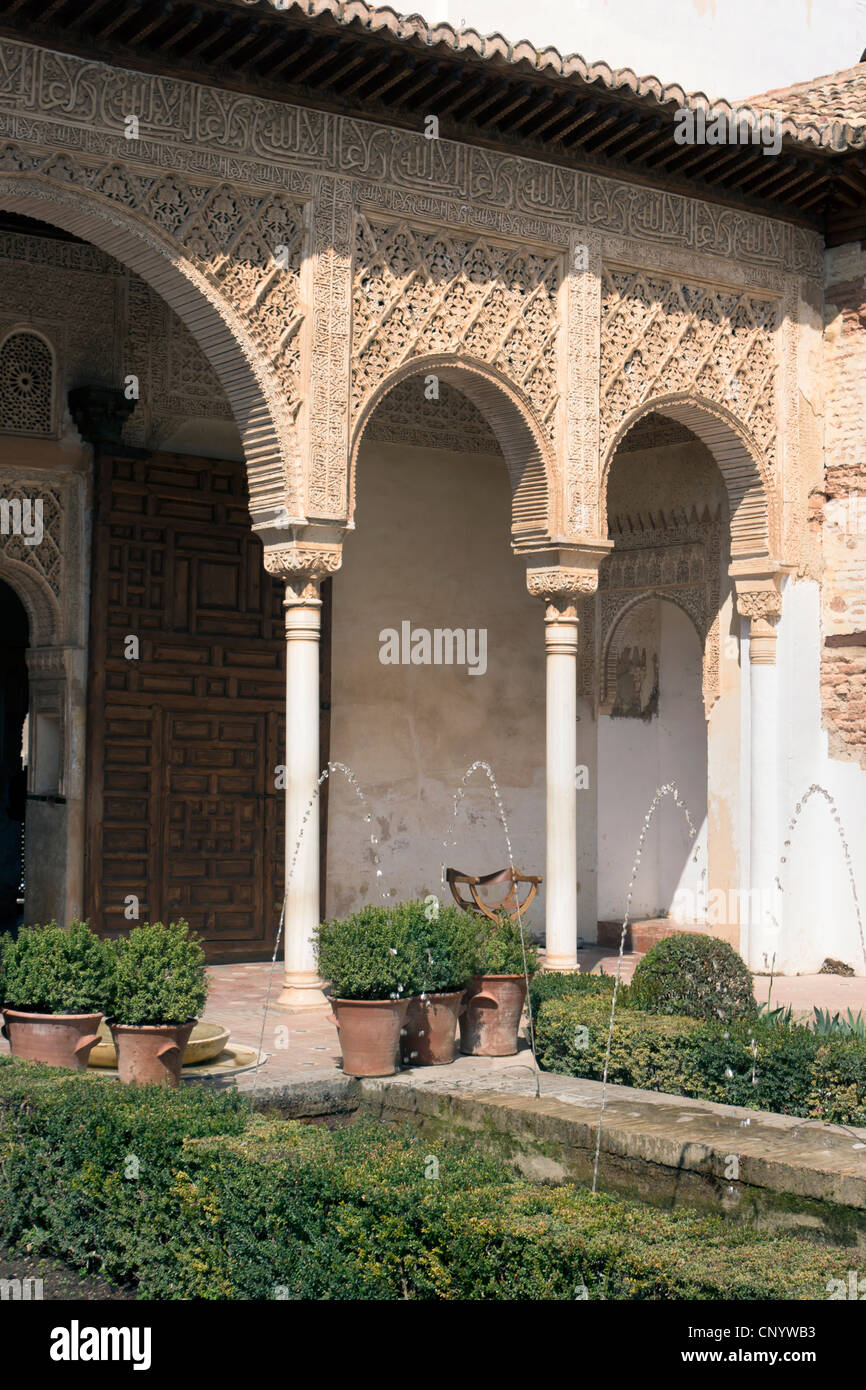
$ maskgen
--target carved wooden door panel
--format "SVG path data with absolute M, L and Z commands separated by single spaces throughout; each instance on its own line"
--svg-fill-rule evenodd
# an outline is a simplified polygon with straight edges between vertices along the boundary
M 243 464 L 118 450 L 98 458 L 94 522 L 89 691 L 86 890 L 89 919 L 102 931 L 116 932 L 132 925 L 123 912 L 129 898 L 138 898 L 138 921 L 185 918 L 205 937 L 209 959 L 261 958 L 271 953 L 279 917 L 283 869 L 283 793 L 274 788 L 274 770 L 283 760 L 285 645 L 281 586 L 264 572 L 260 542 L 251 534 Z

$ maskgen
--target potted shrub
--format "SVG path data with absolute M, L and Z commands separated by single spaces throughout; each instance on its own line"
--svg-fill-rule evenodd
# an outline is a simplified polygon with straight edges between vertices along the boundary
M 403 905 L 419 948 L 421 993 L 410 1000 L 405 1026 L 400 1039 L 401 1059 L 406 1066 L 450 1064 L 455 1059 L 458 1018 L 467 985 L 474 973 L 477 947 L 477 924 L 472 916 L 451 905 L 442 907 L 434 900 L 427 903 L 411 902 Z
M 187 922 L 180 920 L 169 925 L 145 923 L 115 942 L 116 970 L 110 1026 L 117 1053 L 118 1074 L 122 1082 L 142 1084 L 154 1083 L 177 1088 L 187 1042 L 207 997 L 204 950 L 198 939 L 190 934 Z
M 518 1049 L 518 1030 L 527 990 L 527 974 L 532 975 L 537 968 L 537 947 L 517 919 L 499 913 L 495 919 L 481 918 L 478 936 L 475 975 L 467 989 L 465 1007 L 460 1019 L 461 1052 L 478 1056 L 502 1056 L 515 1054 Z
M 408 914 L 400 909 L 369 906 L 346 918 L 322 923 L 317 930 L 316 941 L 319 975 L 329 981 L 333 1014 L 340 1037 L 343 1071 L 354 1076 L 383 1076 L 395 1073 L 400 1032 L 405 1023 L 410 996 L 419 990 L 419 946 Z
M 7 937 L 2 946 L 3 1035 L 9 1040 L 13 1054 L 27 1060 L 80 1069 L 87 1067 L 90 1052 L 99 1039 L 98 1029 L 113 989 L 114 961 L 110 943 L 97 937 L 86 923 L 75 921 L 66 929 L 54 923 L 21 929 L 16 940 Z

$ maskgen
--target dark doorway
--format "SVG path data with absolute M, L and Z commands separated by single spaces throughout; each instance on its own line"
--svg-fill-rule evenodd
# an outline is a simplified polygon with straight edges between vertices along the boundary
M 24 607 L 12 588 L 0 579 L 0 739 L 0 931 L 16 931 L 23 915 L 24 893 L 24 841 L 27 773 L 24 761 L 23 734 L 28 708 L 28 682 L 25 655 L 28 644 L 28 621 Z

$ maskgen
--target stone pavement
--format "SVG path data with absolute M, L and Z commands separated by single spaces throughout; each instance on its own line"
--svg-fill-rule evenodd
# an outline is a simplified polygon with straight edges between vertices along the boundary
M 286 1010 L 276 1004 L 282 984 L 282 962 L 278 962 L 274 974 L 262 1046 L 268 1060 L 259 1068 L 258 1087 L 266 1087 L 304 1078 L 326 1069 L 339 1068 L 340 1052 L 336 1031 L 327 1008 L 303 1013 Z M 271 965 L 255 963 L 211 966 L 210 971 L 211 987 L 205 1018 L 229 1026 L 232 1040 L 258 1048 Z M 799 1014 L 811 1016 L 813 1005 L 841 1011 L 866 1009 L 866 977 L 847 978 L 827 975 L 774 978 L 772 1004 L 791 1004 Z M 617 954 L 594 947 L 579 952 L 582 971 L 616 974 Z M 622 979 L 629 981 L 640 956 L 631 952 L 623 957 Z M 759 1001 L 767 998 L 770 977 L 755 976 L 755 993 Z M 252 1072 L 238 1075 L 238 1087 L 247 1091 L 256 1083 Z M 514 1059 L 499 1059 L 513 1068 Z

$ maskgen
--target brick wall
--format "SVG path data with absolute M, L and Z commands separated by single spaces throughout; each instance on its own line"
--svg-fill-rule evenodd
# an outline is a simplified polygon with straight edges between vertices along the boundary
M 866 765 L 866 242 L 833 249 L 827 252 L 825 292 L 825 481 L 822 501 L 823 600 L 822 703 L 832 756 Z

